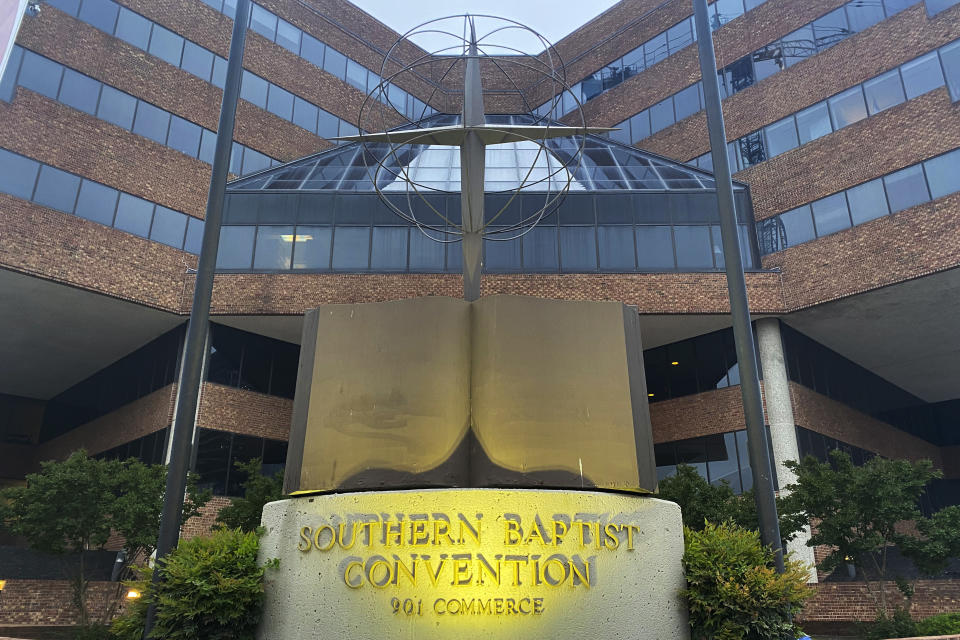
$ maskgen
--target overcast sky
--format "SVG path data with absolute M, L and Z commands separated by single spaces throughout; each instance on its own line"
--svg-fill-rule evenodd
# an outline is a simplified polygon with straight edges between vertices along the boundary
M 468 13 L 493 15 L 511 19 L 534 29 L 554 44 L 575 29 L 601 13 L 614 4 L 617 0 L 350 0 L 355 4 L 385 24 L 401 34 L 422 22 L 450 15 Z M 537 48 L 537 39 L 516 31 L 497 33 L 494 44 L 517 48 L 529 53 L 539 53 L 544 47 Z M 453 44 L 450 40 L 438 35 L 425 34 L 412 39 L 427 51 L 433 52 Z M 498 50 L 494 47 L 488 54 L 506 54 L 507 50 Z M 478 35 L 482 36 L 483 30 L 482 24 L 478 24 Z M 446 29 L 453 30 L 454 25 L 446 25 Z

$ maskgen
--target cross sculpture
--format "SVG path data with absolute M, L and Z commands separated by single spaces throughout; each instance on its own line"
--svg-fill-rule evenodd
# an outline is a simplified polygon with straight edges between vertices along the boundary
M 460 152 L 461 182 L 461 205 L 464 300 L 473 301 L 480 297 L 483 260 L 483 240 L 486 224 L 484 212 L 484 177 L 487 146 L 522 141 L 536 141 L 611 131 L 611 128 L 507 124 L 487 125 L 484 110 L 484 97 L 479 60 L 480 56 L 474 20 L 469 15 L 470 37 L 465 58 L 462 124 L 445 126 L 346 136 L 339 138 L 346 141 L 380 142 L 395 144 L 432 144 L 458 147 Z

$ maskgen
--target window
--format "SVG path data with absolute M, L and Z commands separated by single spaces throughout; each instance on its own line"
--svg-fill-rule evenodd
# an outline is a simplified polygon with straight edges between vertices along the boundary
M 250 269 L 254 245 L 255 226 L 223 226 L 221 229 L 219 247 L 217 258 L 217 269 Z
M 91 115 L 95 115 L 101 85 L 98 81 L 69 69 L 64 69 L 64 74 L 59 96 L 59 100 L 67 105 Z
M 809 205 L 805 205 L 796 209 L 783 213 L 779 217 L 786 240 L 785 246 L 792 246 L 813 240 L 816 236 L 814 229 L 813 222 Z
M 273 41 L 276 36 L 278 17 L 257 4 L 252 4 L 250 24 L 250 29 L 262 35 L 269 40 Z
M 201 140 L 198 158 L 207 163 L 212 164 L 215 153 L 216 137 L 216 133 L 206 129 L 201 129 Z
M 182 152 L 193 157 L 197 157 L 201 140 L 202 128 L 197 125 L 192 123 L 177 116 L 172 116 L 169 131 L 167 145 Z
M 671 98 L 668 98 L 654 105 L 649 109 L 651 121 L 651 131 L 655 133 L 672 125 L 675 121 L 673 107 L 673 102 Z
M 337 227 L 334 232 L 333 261 L 333 268 L 340 270 L 366 270 L 368 266 L 370 247 L 370 227 Z
M 744 169 L 764 161 L 767 159 L 767 154 L 763 139 L 761 132 L 756 132 L 738 139 L 737 144 L 739 149 L 740 163 L 740 167 Z
M 302 31 L 293 25 L 281 19 L 278 22 L 276 38 L 276 43 L 290 51 L 296 55 L 300 55 L 300 47 Z
M 841 7 L 813 22 L 814 33 L 817 47 L 821 51 L 832 46 L 850 35 L 850 31 L 847 22 L 844 8 Z
M 346 71 L 346 57 L 338 51 L 330 47 L 327 47 L 325 53 L 323 64 L 323 69 L 329 73 L 339 78 L 344 78 Z
M 799 144 L 796 126 L 794 118 L 791 116 L 782 120 L 767 127 L 766 132 L 768 147 L 768 155 L 771 157 L 775 156 L 797 147 Z
M 645 60 L 646 67 L 650 67 L 667 57 L 669 53 L 667 45 L 667 33 L 660 33 L 648 41 L 644 44 Z
M 137 110 L 133 128 L 133 132 L 142 135 L 162 144 L 165 144 L 171 114 L 143 101 L 138 101 Z
M 268 84 L 266 80 L 249 72 L 250 71 L 243 70 L 240 97 L 260 107 L 265 109 L 267 105 Z
M 535 227 L 522 237 L 523 257 L 524 270 L 534 272 L 541 271 L 554 272 L 558 270 L 558 235 L 557 228 L 545 223 Z M 411 259 L 411 269 L 414 266 Z
M 805 25 L 782 39 L 781 44 L 785 49 L 784 54 L 784 60 L 785 66 L 791 66 L 815 54 L 816 52 L 816 46 L 812 25 Z
M 165 28 L 159 25 L 154 25 L 148 51 L 152 54 L 175 66 L 180 66 L 184 45 L 184 39 L 180 36 Z
M 597 259 L 596 236 L 594 227 L 586 227 L 570 226 L 568 227 L 560 227 L 559 231 L 561 264 L 563 272 L 584 272 L 597 270 Z
M 227 67 L 227 63 L 226 59 L 219 56 L 214 56 L 213 70 L 211 78 L 211 83 L 219 88 L 223 89 L 225 85 Z
M 80 177 L 43 164 L 40 169 L 39 178 L 33 200 L 41 205 L 69 213 L 73 212 L 80 183 Z
M 812 203 L 812 208 L 818 238 L 850 227 L 851 223 L 847 207 L 845 193 L 838 193 Z
M 756 81 L 760 81 L 779 72 L 786 66 L 783 59 L 782 49 L 779 43 L 774 43 L 753 53 L 753 64 L 756 76 Z
M 119 13 L 116 28 L 114 35 L 119 38 L 138 48 L 147 51 L 149 43 L 152 23 L 145 18 L 121 6 Z
M 114 227 L 145 238 L 149 236 L 154 204 L 150 202 L 126 193 L 120 193 L 117 212 Z
M 851 218 L 854 225 L 858 225 L 868 221 L 888 214 L 889 210 L 881 178 L 851 188 L 847 192 Z
M 636 240 L 638 265 L 641 270 L 673 270 L 675 266 L 671 226 L 642 225 L 636 227 Z
M 132 128 L 137 103 L 136 99 L 111 87 L 103 85 L 97 114 L 99 118 L 128 130 Z
M 747 56 L 725 67 L 722 72 L 726 89 L 726 95 L 728 96 L 743 90 L 754 84 L 754 73 L 751 60 L 751 56 Z
M 632 225 L 611 226 L 603 225 L 598 227 L 599 264 L 601 270 L 610 271 L 636 271 L 636 253 L 634 243 L 634 231 Z
M 937 52 L 936 51 L 904 64 L 901 68 L 907 99 L 912 99 L 943 85 L 944 81 Z
M 670 28 L 667 32 L 667 37 L 669 49 L 671 53 L 678 51 L 693 43 L 692 25 L 692 21 L 688 18 Z
M 649 137 L 651 131 L 650 126 L 650 118 L 648 109 L 641 112 L 630 118 L 631 133 L 634 142 Z
M 348 83 L 361 90 L 366 92 L 367 80 L 367 69 L 351 59 L 347 59 L 346 68 L 346 74 L 345 78 Z
M 929 200 L 929 195 L 921 166 L 917 165 L 899 171 L 883 178 L 886 188 L 891 212 L 897 212 Z
M 63 69 L 61 65 L 25 49 L 21 70 L 19 76 L 19 84 L 29 89 L 52 99 L 57 99 Z
M 326 48 L 325 44 L 306 33 L 302 34 L 302 42 L 300 55 L 305 59 L 318 67 L 322 67 L 324 59 L 324 51 Z
M 904 90 L 901 81 L 899 71 L 896 69 L 865 82 L 864 87 L 869 114 L 873 115 L 903 102 L 905 98 Z
M 77 216 L 108 226 L 112 226 L 119 193 L 118 191 L 109 187 L 84 179 L 81 185 L 75 212 Z
M 957 169 L 960 164 L 960 150 L 956 150 L 925 162 L 924 166 L 931 193 L 931 197 L 935 199 L 960 190 L 960 180 Z
M 212 52 L 189 41 L 185 41 L 184 46 L 181 67 L 190 73 L 202 79 L 209 81 L 211 78 L 214 56 Z
M 294 106 L 294 98 L 293 94 L 275 85 L 270 85 L 267 109 L 276 115 L 286 120 L 291 120 Z
M 268 168 L 270 165 L 270 159 L 269 157 L 250 148 L 245 148 L 243 156 L 242 174 L 248 174 Z
M 673 227 L 676 246 L 677 266 L 681 269 L 710 269 L 714 268 L 709 227 L 703 226 L 677 226 Z
M 201 249 L 204 225 L 202 220 L 188 216 L 187 230 L 184 245 L 184 250 L 190 253 L 199 255 Z
M 402 226 L 395 227 L 374 227 L 372 239 L 371 268 L 388 271 L 402 271 L 406 269 L 407 263 L 408 227 Z M 520 242 L 494 243 L 486 242 L 487 248 L 491 244 L 512 245 L 516 254 L 516 262 L 504 265 L 519 268 L 520 264 L 519 253 Z M 420 233 L 416 229 L 413 233 Z
M 716 18 L 718 26 L 725 24 L 743 15 L 744 11 L 743 0 L 717 0 L 715 3 L 717 14 Z
M 833 97 L 828 100 L 833 123 L 835 129 L 840 129 L 854 123 L 867 117 L 867 113 L 862 90 L 859 85 L 843 92 Z
M 960 42 L 955 42 L 940 49 L 940 54 L 951 98 L 955 102 L 960 100 Z
M 80 6 L 79 18 L 100 30 L 109 34 L 113 34 L 119 11 L 119 6 L 111 0 L 87 0 Z
M 182 247 L 187 225 L 187 216 L 157 204 L 154 215 L 152 227 L 150 231 L 150 239 L 176 248 Z
M 288 270 L 291 265 L 291 256 L 294 240 L 294 228 L 290 226 L 261 226 L 257 229 L 253 268 L 258 269 L 277 269 Z
M 862 31 L 882 21 L 885 17 L 884 10 L 880 2 L 847 2 L 846 7 L 847 15 L 851 31 L 856 32 Z
M 411 270 L 424 271 L 442 271 L 444 267 L 444 245 L 427 238 L 419 229 L 413 228 L 410 230 L 409 245 L 409 264 Z M 526 243 L 523 250 L 526 251 Z
M 701 109 L 699 91 L 699 85 L 695 84 L 675 94 L 674 99 L 676 115 L 676 121 L 680 121 L 697 112 Z
M 298 126 L 312 132 L 316 132 L 319 108 L 312 104 L 294 95 L 293 113 L 292 122 Z

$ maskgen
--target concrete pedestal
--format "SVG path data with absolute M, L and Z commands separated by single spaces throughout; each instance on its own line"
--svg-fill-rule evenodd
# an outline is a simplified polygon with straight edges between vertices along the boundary
M 590 637 L 673 640 L 690 638 L 686 609 L 678 593 L 685 585 L 681 562 L 683 546 L 680 510 L 675 504 L 643 496 L 586 491 L 471 489 L 439 489 L 433 490 L 347 493 L 298 497 L 268 504 L 262 519 L 267 531 L 261 542 L 261 562 L 279 558 L 279 567 L 266 571 L 266 602 L 258 639 L 334 638 L 348 640 L 391 638 L 533 638 Z

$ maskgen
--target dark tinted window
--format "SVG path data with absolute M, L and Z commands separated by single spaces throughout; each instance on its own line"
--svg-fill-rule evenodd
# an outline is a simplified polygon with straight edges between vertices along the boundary
M 157 204 L 154 215 L 152 227 L 150 233 L 150 239 L 177 248 L 182 248 L 187 222 L 187 216 Z
M 79 216 L 105 225 L 112 226 L 119 193 L 115 189 L 84 179 L 81 185 L 75 213 Z
M 203 221 L 192 217 L 188 217 L 188 223 L 185 243 L 184 244 L 184 250 L 194 254 L 199 254 L 201 249 L 203 231 L 204 225 Z
M 185 70 L 202 79 L 209 81 L 211 77 L 214 55 L 212 52 L 189 41 L 185 41 L 184 46 L 181 67 Z
M 812 203 L 812 208 L 818 237 L 823 236 L 848 228 L 851 224 L 844 193 L 838 193 Z
M 904 101 L 905 96 L 899 73 L 896 69 L 864 83 L 864 88 L 869 114 L 873 115 Z
M 399 227 L 373 227 L 371 265 L 373 269 L 392 271 L 396 270 L 401 271 L 407 268 L 408 232 L 408 227 L 397 226 Z M 519 269 L 519 243 L 509 243 L 517 245 L 517 265 Z M 487 242 L 488 250 L 491 243 Z
M 558 268 L 559 261 L 558 256 L 558 242 L 557 227 L 546 224 L 540 224 L 523 236 L 523 261 L 524 269 L 530 271 L 542 271 L 555 272 Z
M 792 116 L 766 127 L 766 132 L 769 156 L 772 157 L 780 154 L 797 147 L 799 143 L 795 121 Z
M 366 227 L 337 227 L 334 233 L 333 260 L 333 268 L 341 270 L 366 270 L 368 266 L 368 260 L 370 249 L 370 229 Z
M 111 0 L 85 0 L 80 8 L 79 18 L 84 21 L 107 33 L 113 34 L 119 10 L 119 6 Z
M 292 121 L 297 125 L 311 132 L 316 132 L 317 126 L 318 108 L 312 104 L 298 97 L 294 96 L 293 114 Z
M 147 50 L 150 38 L 151 24 L 147 19 L 124 8 L 120 7 L 115 34 L 117 37 L 140 49 Z
M 944 81 L 937 52 L 936 51 L 900 66 L 906 91 L 907 99 L 911 99 L 943 85 Z
M 100 83 L 92 78 L 78 73 L 70 69 L 65 69 L 59 96 L 60 101 L 74 108 L 92 115 L 96 112 L 100 89 Z
M 267 110 L 284 119 L 290 120 L 292 116 L 294 104 L 294 98 L 293 94 L 275 85 L 269 86 L 269 93 L 267 105 Z
M 713 268 L 712 251 L 709 228 L 704 226 L 675 226 L 674 231 L 676 246 L 677 266 L 682 269 Z
M 562 270 L 566 272 L 588 272 L 597 270 L 597 252 L 595 227 L 567 227 L 560 227 L 560 255 Z
M 126 193 L 120 193 L 118 207 L 114 227 L 146 238 L 149 234 L 154 204 L 150 202 Z
M 862 90 L 860 86 L 858 86 L 841 93 L 833 97 L 828 100 L 834 127 L 837 130 L 863 119 L 867 117 L 867 113 Z
M 958 178 L 958 167 L 960 167 L 960 149 L 928 161 L 924 163 L 927 178 L 931 192 L 931 198 L 938 198 L 954 192 L 960 189 L 960 178 Z
M 818 104 L 798 113 L 796 118 L 799 134 L 800 143 L 804 144 L 811 141 L 828 134 L 833 131 L 828 110 L 827 104 L 823 103 Z
M 221 230 L 219 247 L 217 259 L 217 268 L 232 269 L 245 269 L 250 268 L 252 262 L 254 243 L 255 226 L 223 226 Z
M 852 188 L 847 191 L 847 195 L 852 219 L 855 225 L 886 215 L 889 211 L 882 180 L 877 179 Z
M 785 213 L 781 214 L 780 218 L 786 238 L 787 246 L 792 246 L 810 241 L 816 237 L 815 235 L 811 212 L 809 204 L 798 208 Z
M 154 25 L 149 48 L 150 53 L 162 59 L 172 65 L 179 67 L 184 46 L 184 39 L 180 36 L 165 28 L 159 25 Z
M 80 183 L 80 177 L 45 165 L 40 168 L 40 174 L 33 200 L 39 204 L 69 213 L 73 212 Z
M 598 226 L 599 265 L 601 270 L 614 271 L 634 271 L 636 267 L 634 239 L 634 231 L 632 225 L 623 225 L 619 226 Z
M 675 121 L 673 107 L 673 100 L 670 98 L 656 104 L 649 108 L 651 123 L 651 131 L 655 133 L 672 125 Z
M 699 85 L 695 84 L 681 91 L 674 96 L 674 100 L 676 113 L 676 120 L 679 121 L 699 111 L 700 107 Z
M 851 31 L 857 32 L 862 31 L 878 23 L 884 19 L 884 10 L 880 2 L 848 2 L 846 6 L 847 15 Z
M 201 127 L 177 116 L 172 116 L 169 131 L 169 136 L 167 141 L 167 145 L 184 153 L 193 157 L 197 157 L 202 133 Z
M 98 117 L 128 130 L 133 126 L 134 115 L 137 102 L 136 98 L 105 85 L 102 88 L 97 114 Z
M 267 102 L 268 85 L 267 81 L 245 70 L 244 69 L 243 74 L 240 94 L 242 98 L 262 108 L 266 108 Z
M 300 55 L 305 59 L 317 66 L 322 68 L 325 46 L 323 43 L 306 33 L 303 33 L 302 42 Z
M 161 144 L 165 144 L 171 114 L 152 105 L 142 101 L 138 101 L 137 109 L 133 128 L 133 132 L 151 139 Z
M 19 84 L 31 90 L 53 99 L 57 98 L 63 69 L 60 65 L 48 59 L 29 51 L 25 50 L 19 77 Z
M 257 227 L 256 242 L 253 267 L 257 269 L 289 269 L 291 264 L 291 257 L 294 239 L 292 226 L 274 226 L 270 225 Z
M 0 148 L 0 191 L 24 199 L 31 199 L 40 166 L 37 162 Z
M 273 41 L 276 35 L 277 23 L 278 18 L 270 12 L 256 4 L 252 4 L 250 28 L 254 31 Z
M 896 212 L 930 200 L 921 166 L 918 165 L 904 169 L 883 178 L 888 195 L 891 211 Z
M 300 51 L 300 45 L 301 33 L 300 29 L 285 21 L 280 19 L 278 23 L 276 39 L 276 43 L 295 54 L 299 55 Z
M 324 70 L 339 78 L 344 78 L 346 70 L 346 57 L 334 49 L 327 46 L 325 54 L 323 65 Z
M 667 226 L 656 226 L 646 225 L 636 227 L 636 236 L 638 265 L 641 270 L 673 270 L 675 266 L 671 228 Z

